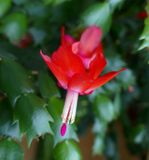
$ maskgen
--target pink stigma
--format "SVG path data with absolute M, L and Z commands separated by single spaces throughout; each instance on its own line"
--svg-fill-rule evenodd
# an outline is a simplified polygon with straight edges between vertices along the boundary
M 61 132 L 61 136 L 64 136 L 66 132 L 67 128 L 67 127 L 66 123 L 63 123 L 61 127 L 60 134 Z

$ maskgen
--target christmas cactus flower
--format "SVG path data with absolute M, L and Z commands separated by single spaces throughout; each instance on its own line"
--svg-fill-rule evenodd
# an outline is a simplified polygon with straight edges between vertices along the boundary
M 146 11 L 142 11 L 138 13 L 137 16 L 138 19 L 144 19 L 148 17 L 148 15 Z
M 125 69 L 122 69 L 118 71 L 113 71 L 105 74 L 101 76 L 100 75 L 106 65 L 106 60 L 103 53 L 101 42 L 102 32 L 100 28 L 96 26 L 90 26 L 83 32 L 79 41 L 74 40 L 71 36 L 64 33 L 64 29 L 62 29 L 61 38 L 61 44 L 59 48 L 53 53 L 51 57 L 46 55 L 41 51 L 39 52 L 51 71 L 55 76 L 58 81 L 59 86 L 67 90 L 66 98 L 63 110 L 62 117 L 61 135 L 64 136 L 66 131 L 66 127 L 67 123 L 72 123 L 75 121 L 76 113 L 77 106 L 78 96 L 92 93 L 96 89 L 100 87 L 109 81 Z

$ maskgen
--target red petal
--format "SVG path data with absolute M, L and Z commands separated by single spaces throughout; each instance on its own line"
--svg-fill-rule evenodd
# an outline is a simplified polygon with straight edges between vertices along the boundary
M 76 41 L 70 36 L 71 35 L 65 34 L 65 30 L 63 26 L 61 29 L 61 44 L 64 45 L 70 45 Z
M 71 46 L 66 46 L 62 45 L 52 56 L 52 60 L 55 64 L 60 67 L 62 71 L 63 70 L 68 77 L 72 77 L 75 74 L 80 73 L 84 73 L 85 71 L 85 69 L 81 60 L 78 56 L 72 53 L 72 51 Z
M 89 68 L 89 75 L 94 79 L 96 79 L 103 70 L 106 65 L 106 60 L 103 54 L 102 46 L 100 45 L 95 52 L 96 55 L 93 61 L 91 61 Z
M 68 86 L 69 89 L 77 92 L 81 94 L 83 94 L 85 90 L 86 90 L 90 87 L 92 80 L 90 80 L 88 76 L 85 74 L 77 74 L 73 76 L 70 80 Z
M 100 77 L 92 83 L 89 89 L 85 91 L 87 93 L 92 91 L 98 88 L 99 87 L 100 87 L 109 81 L 116 76 L 121 72 L 126 69 L 124 68 L 118 71 L 113 71 L 106 74 Z
M 79 52 L 79 44 L 81 43 L 78 42 L 76 42 L 72 44 L 72 51 L 75 55 L 76 54 Z
M 80 42 L 79 48 L 80 50 L 80 54 L 85 57 L 89 57 L 91 56 L 93 51 L 96 49 L 100 42 L 102 34 L 101 29 L 96 26 L 90 26 L 92 27 L 88 27 L 83 33 L 81 37 Z
M 43 54 L 41 50 L 40 53 L 42 57 L 48 66 L 49 68 L 55 76 L 59 82 L 62 87 L 66 89 L 67 89 L 68 79 L 68 78 L 63 71 L 62 69 L 61 71 L 61 68 L 54 64 L 49 56 Z

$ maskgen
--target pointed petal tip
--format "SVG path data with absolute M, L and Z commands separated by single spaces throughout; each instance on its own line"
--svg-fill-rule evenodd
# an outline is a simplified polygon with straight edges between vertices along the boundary
M 127 70 L 127 68 L 123 68 L 118 71 L 121 72 L 125 70 Z
M 82 33 L 80 40 L 80 44 L 79 47 L 81 55 L 86 57 L 90 57 L 91 56 L 93 51 L 100 45 L 101 38 L 102 36 L 102 32 L 100 28 L 94 25 L 89 27 Z
M 40 50 L 40 55 L 43 56 L 44 55 L 42 50 Z
M 61 43 L 65 42 L 64 41 L 65 29 L 63 25 L 61 28 Z
M 63 25 L 61 28 L 61 44 L 65 45 L 66 44 L 70 45 L 68 44 L 72 45 L 71 44 L 76 40 L 72 38 L 74 37 L 69 36 L 71 35 L 65 34 L 65 28 Z
M 43 58 L 46 63 L 47 63 L 51 62 L 51 58 L 48 56 L 44 54 L 42 50 L 40 50 L 40 54 L 42 58 Z
M 61 33 L 64 34 L 65 30 L 65 26 L 63 24 L 61 27 Z
M 40 50 L 40 55 L 41 55 L 43 59 L 48 58 L 48 57 L 45 53 L 44 54 L 42 50 Z
M 95 35 L 100 37 L 101 40 L 102 34 L 102 29 L 99 27 L 95 25 L 91 25 L 93 26 L 88 26 L 90 27 L 86 28 L 86 30 L 82 33 L 89 32 L 93 34 L 95 33 Z
M 88 29 L 96 30 L 97 31 L 102 33 L 102 30 L 99 26 L 95 25 L 91 25 L 93 26 L 89 26 Z
M 118 75 L 118 74 L 127 69 L 128 68 L 123 68 L 117 71 L 112 71 L 108 73 L 107 73 L 100 77 L 92 83 L 91 87 L 87 90 L 85 92 L 86 94 L 92 91 L 93 91 L 98 88 L 102 86 Z

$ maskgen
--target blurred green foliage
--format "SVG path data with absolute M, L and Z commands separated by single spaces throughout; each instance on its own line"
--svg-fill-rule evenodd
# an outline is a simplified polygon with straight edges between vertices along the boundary
M 110 160 L 119 160 L 119 153 L 117 150 L 118 144 L 116 136 L 116 130 L 115 123 L 119 123 L 123 128 L 128 148 L 132 153 L 138 154 L 140 158 L 147 155 L 147 151 L 149 148 L 149 92 L 149 67 L 147 63 L 149 59 L 149 17 L 139 17 L 138 14 L 146 9 L 149 14 L 149 3 L 141 0 L 132 1 L 126 0 L 44 0 L 0 0 L 0 102 L 0 159 L 5 160 L 19 160 L 23 159 L 23 151 L 20 144 L 23 134 L 27 136 L 28 147 L 31 144 L 33 139 L 39 139 L 39 147 L 36 160 L 47 160 L 51 159 L 58 160 L 81 160 L 82 158 L 78 143 L 78 134 L 85 134 L 87 126 L 93 126 L 92 130 L 94 135 L 93 155 L 104 154 Z M 80 97 L 78 107 L 76 124 L 68 127 L 68 131 L 64 138 L 59 135 L 61 120 L 61 114 L 65 95 L 65 91 L 57 86 L 55 78 L 50 74 L 40 56 L 38 51 L 41 49 L 47 53 L 51 53 L 58 47 L 60 40 L 60 27 L 66 26 L 66 32 L 78 39 L 81 33 L 87 26 L 95 24 L 103 29 L 103 40 L 104 52 L 107 58 L 108 64 L 105 71 L 118 69 L 127 66 L 127 70 L 121 74 L 104 86 L 88 96 Z

